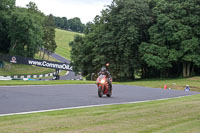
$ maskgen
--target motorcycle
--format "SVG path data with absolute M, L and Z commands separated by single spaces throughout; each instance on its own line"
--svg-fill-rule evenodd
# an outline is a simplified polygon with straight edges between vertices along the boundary
M 112 79 L 108 79 L 107 79 L 105 75 L 101 75 L 97 78 L 96 82 L 97 81 L 98 92 L 98 96 L 101 97 L 104 95 L 108 96 L 106 97 L 111 97 L 112 93 L 110 90 L 108 80 L 110 80 L 111 83 L 112 81 Z

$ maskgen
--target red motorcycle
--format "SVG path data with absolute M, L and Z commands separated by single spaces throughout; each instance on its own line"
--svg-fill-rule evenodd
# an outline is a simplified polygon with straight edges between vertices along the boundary
M 108 80 L 110 80 L 111 83 L 112 81 L 112 79 L 111 79 L 107 79 L 105 75 L 100 75 L 97 79 L 98 94 L 99 97 L 103 97 L 101 96 L 106 95 L 107 97 L 111 97 L 112 93 L 110 90 L 108 82 Z

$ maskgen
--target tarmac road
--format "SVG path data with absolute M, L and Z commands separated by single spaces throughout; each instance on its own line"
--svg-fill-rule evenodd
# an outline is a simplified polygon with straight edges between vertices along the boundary
M 69 71 L 69 73 L 65 76 L 60 77 L 60 80 L 74 80 L 81 79 L 81 75 L 76 75 L 75 72 L 71 71 Z M 70 62 L 70 61 L 66 59 L 61 56 L 58 55 L 58 54 L 52 53 L 54 54 L 50 55 L 61 62 L 71 63 Z
M 140 87 L 136 86 L 120 85 L 113 85 L 113 94 L 111 98 L 107 98 L 105 95 L 103 98 L 99 98 L 97 94 L 97 89 L 96 85 L 93 84 L 89 85 L 69 85 L 35 86 L 0 86 L 0 116 L 7 114 L 14 113 L 29 112 L 34 111 L 49 110 L 53 109 L 66 108 L 84 106 L 94 105 L 109 104 L 120 103 L 131 102 L 151 100 L 162 99 L 189 95 L 200 94 L 200 93 L 196 92 L 188 92 L 177 90 L 166 90 L 155 88 Z

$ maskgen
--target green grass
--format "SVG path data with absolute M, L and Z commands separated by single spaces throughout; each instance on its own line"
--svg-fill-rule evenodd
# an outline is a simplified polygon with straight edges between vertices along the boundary
M 131 133 L 194 133 L 199 133 L 200 129 L 200 95 L 194 95 L 185 97 L 172 99 L 168 100 L 156 101 L 140 103 L 108 106 L 97 107 L 77 109 L 73 109 L 58 111 L 40 113 L 21 115 L 6 116 L 0 117 L 0 132 L 3 133 L 69 133 Z
M 157 88 L 164 88 L 164 85 L 167 85 L 168 88 L 180 90 L 184 90 L 185 86 L 188 85 L 189 85 L 191 90 L 193 91 L 197 91 L 200 92 L 200 77 L 194 77 L 190 78 L 183 78 L 167 79 L 153 79 L 139 80 L 128 82 L 116 82 L 116 84 L 120 84 L 131 85 L 141 86 Z
M 69 43 L 74 40 L 74 35 L 79 34 L 77 35 L 82 35 L 84 34 L 73 32 L 67 31 L 59 29 L 56 29 L 56 43 L 58 47 L 57 48 L 55 52 L 57 54 L 65 58 L 70 60 L 70 53 L 71 47 L 70 49 Z
M 50 56 L 49 55 L 49 59 L 48 57 L 45 53 L 44 60 L 46 60 L 58 62 L 58 60 Z M 42 58 L 43 54 L 43 52 L 41 52 L 41 58 L 40 56 L 40 52 L 36 54 L 34 58 L 36 59 L 43 60 Z
M 0 86 L 5 86 L 20 85 L 52 85 L 67 84 L 93 84 L 96 82 L 92 81 L 86 81 L 70 80 L 61 80 L 45 81 L 30 81 L 16 80 L 13 80 L 9 81 L 0 81 Z
M 44 68 L 39 68 L 35 66 L 31 66 L 23 65 L 12 64 L 12 65 L 8 63 L 7 64 L 6 62 L 5 67 L 6 68 L 0 69 L 0 76 L 6 76 L 21 75 L 27 75 L 31 74 L 29 75 L 39 74 L 50 73 L 56 70 Z

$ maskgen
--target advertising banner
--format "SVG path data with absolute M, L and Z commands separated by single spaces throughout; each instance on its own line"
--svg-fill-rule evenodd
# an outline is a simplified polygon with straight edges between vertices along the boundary
M 36 59 L 28 58 L 17 56 L 13 56 L 2 54 L 0 54 L 0 61 L 4 61 L 16 64 L 35 65 L 33 66 L 43 67 L 55 69 L 62 70 L 72 71 L 72 66 L 71 68 L 70 64 L 66 63 L 54 62 L 53 61 L 41 60 Z

